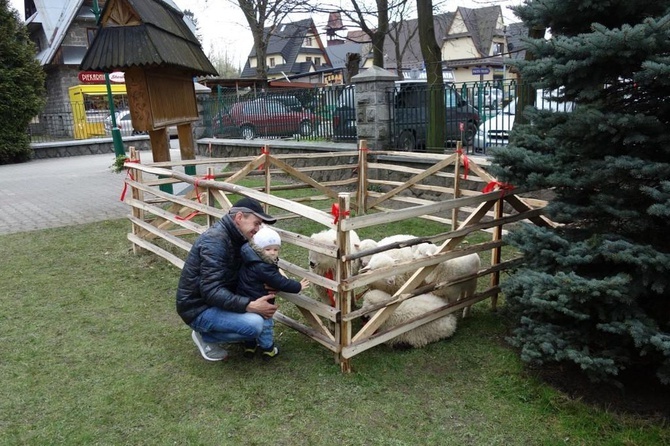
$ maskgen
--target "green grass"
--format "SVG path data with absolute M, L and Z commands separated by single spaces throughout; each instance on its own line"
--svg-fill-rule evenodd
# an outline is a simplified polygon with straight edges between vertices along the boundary
M 670 429 L 661 423 L 600 410 L 570 399 L 527 375 L 516 354 L 503 343 L 505 327 L 501 318 L 481 304 L 474 309 L 472 318 L 461 321 L 455 337 L 420 349 L 397 351 L 381 345 L 354 357 L 352 374 L 341 374 L 330 353 L 311 340 L 279 324 L 275 331 L 283 353 L 271 363 L 245 359 L 235 347 L 228 362 L 205 363 L 190 339 L 190 331 L 175 313 L 174 297 L 179 270 L 152 255 L 133 255 L 126 237 L 130 223 L 120 220 L 81 226 L 0 236 L 2 290 L 0 325 L 0 445 L 143 445 L 184 444 L 205 445 L 549 445 L 658 445 L 670 443 Z

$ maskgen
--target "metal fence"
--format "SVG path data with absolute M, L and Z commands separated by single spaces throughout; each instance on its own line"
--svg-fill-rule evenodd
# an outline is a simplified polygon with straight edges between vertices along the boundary
M 198 96 L 198 102 L 201 121 L 194 126 L 196 138 L 206 137 L 237 138 L 279 138 L 334 141 L 355 141 L 357 137 L 357 115 L 354 85 L 266 91 L 251 91 L 239 92 L 221 89 L 208 96 Z M 444 90 L 446 147 L 460 140 L 466 148 L 483 153 L 490 147 L 507 144 L 515 118 L 518 99 L 524 89 L 512 82 L 499 82 L 446 84 Z M 389 93 L 391 128 L 391 147 L 396 150 L 417 151 L 426 150 L 425 143 L 428 130 L 430 89 L 425 81 L 399 81 Z M 42 142 L 78 139 L 111 137 L 111 117 L 108 109 L 84 109 L 85 106 L 67 102 L 59 106 L 51 106 L 34 119 L 29 129 L 32 142 Z M 573 104 L 561 102 L 557 91 L 548 92 L 539 90 L 534 102 L 538 108 L 555 111 L 570 111 Z M 127 104 L 119 102 L 115 119 L 123 137 L 140 133 L 133 129 Z

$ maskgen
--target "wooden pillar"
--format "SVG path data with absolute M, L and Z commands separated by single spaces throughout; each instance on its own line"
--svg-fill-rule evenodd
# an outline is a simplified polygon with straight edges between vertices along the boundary
M 153 162 L 160 162 L 171 161 L 168 132 L 166 128 L 162 128 L 155 130 L 149 130 L 149 134 L 152 150 Z M 171 184 L 159 185 L 160 190 L 171 194 L 174 192 Z
M 192 128 L 191 123 L 185 123 L 177 125 L 179 147 L 182 160 L 196 160 Z M 185 168 L 185 173 L 192 176 L 196 175 L 196 165 L 187 165 Z
M 460 194 L 460 171 L 460 167 L 462 151 L 462 142 L 458 140 L 456 150 L 456 158 L 454 166 L 454 172 L 453 191 L 454 199 L 459 198 Z M 459 209 L 455 207 L 452 211 L 452 231 L 458 229 L 459 224 L 458 223 Z
M 341 231 L 341 220 L 349 218 L 350 212 L 350 201 L 351 197 L 349 193 L 339 193 L 338 198 L 339 214 L 337 231 L 338 253 L 336 279 L 338 283 L 337 301 L 336 304 L 340 311 L 341 318 L 336 324 L 336 331 L 335 335 L 339 342 L 338 362 L 340 363 L 341 371 L 346 373 L 351 372 L 351 359 L 342 357 L 342 349 L 351 344 L 352 336 L 352 330 L 351 321 L 345 320 L 345 316 L 351 313 L 354 291 L 343 291 L 341 285 L 343 280 L 350 277 L 352 274 L 351 261 L 342 261 L 343 256 L 352 254 L 350 247 L 350 231 Z
M 356 197 L 357 199 L 357 215 L 365 215 L 367 211 L 367 203 L 368 187 L 369 183 L 368 178 L 367 155 L 368 153 L 367 140 L 362 139 L 359 140 L 358 155 L 359 156 L 358 163 L 358 188 Z

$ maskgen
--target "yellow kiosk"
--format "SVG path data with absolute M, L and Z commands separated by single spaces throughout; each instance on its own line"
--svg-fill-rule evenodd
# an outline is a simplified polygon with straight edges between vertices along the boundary
M 69 88 L 69 97 L 73 115 L 74 135 L 74 139 L 85 139 L 98 136 L 102 136 L 106 135 L 105 122 L 110 115 L 107 97 L 107 89 L 105 84 L 87 84 L 74 86 Z M 112 84 L 111 88 L 116 110 L 128 109 L 127 97 L 125 84 Z

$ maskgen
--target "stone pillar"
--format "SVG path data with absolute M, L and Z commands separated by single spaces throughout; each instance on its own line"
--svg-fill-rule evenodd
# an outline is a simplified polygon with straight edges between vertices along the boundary
M 355 85 L 357 134 L 359 139 L 364 139 L 368 141 L 368 147 L 372 150 L 386 150 L 390 148 L 391 144 L 390 138 L 391 134 L 390 129 L 391 106 L 390 95 L 395 81 L 399 79 L 396 75 L 382 68 L 374 66 L 351 78 L 351 82 Z

